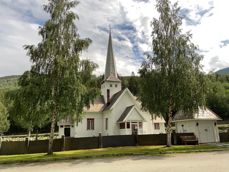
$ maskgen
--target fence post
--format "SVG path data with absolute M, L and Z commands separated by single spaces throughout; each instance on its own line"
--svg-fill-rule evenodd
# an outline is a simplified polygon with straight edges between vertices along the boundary
M 173 144 L 176 145 L 177 145 L 177 135 L 174 131 L 172 134 L 173 138 Z
M 2 134 L 0 134 L 0 153 L 1 151 L 2 139 Z
M 139 144 L 139 140 L 138 133 L 136 132 L 134 133 L 135 145 L 138 146 Z
M 102 133 L 99 133 L 99 148 L 102 148 L 103 146 L 103 144 Z
M 30 144 L 28 136 L 26 139 L 25 137 L 25 145 L 27 153 L 29 153 L 29 148 Z
M 65 137 L 66 136 L 62 135 L 62 151 L 66 150 L 65 149 Z

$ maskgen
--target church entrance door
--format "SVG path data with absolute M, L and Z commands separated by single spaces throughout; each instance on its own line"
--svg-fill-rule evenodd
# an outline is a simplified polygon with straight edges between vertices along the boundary
M 138 132 L 138 126 L 137 122 L 132 122 L 131 125 L 132 134 L 136 135 Z

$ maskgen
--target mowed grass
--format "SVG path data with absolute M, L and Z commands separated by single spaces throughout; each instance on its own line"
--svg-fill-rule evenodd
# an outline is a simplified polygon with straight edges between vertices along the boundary
M 180 153 L 197 152 L 218 151 L 223 150 L 227 150 L 229 149 L 225 147 L 221 147 L 214 145 L 188 145 L 184 146 L 174 146 L 170 147 L 162 146 L 141 146 L 127 147 L 105 148 L 98 149 L 76 150 L 70 151 L 56 152 L 51 156 L 44 153 L 31 154 L 11 155 L 4 155 L 0 156 L 0 164 L 11 163 L 29 162 L 50 161 L 69 159 L 79 159 L 86 158 L 105 157 L 118 156 L 137 155 L 161 155 L 171 153 Z

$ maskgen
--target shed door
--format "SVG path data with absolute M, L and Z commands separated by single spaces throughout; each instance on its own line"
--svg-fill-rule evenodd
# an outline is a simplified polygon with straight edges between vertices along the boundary
M 212 124 L 210 123 L 208 124 L 202 124 L 202 126 L 200 128 L 200 143 L 206 143 L 215 142 L 214 136 L 214 132 L 213 134 L 214 130 L 212 128 Z
M 64 128 L 64 133 L 65 137 L 70 137 L 70 128 Z

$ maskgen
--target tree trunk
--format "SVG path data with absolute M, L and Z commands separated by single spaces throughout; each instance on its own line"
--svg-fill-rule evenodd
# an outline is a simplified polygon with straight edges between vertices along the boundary
M 29 128 L 28 133 L 28 140 L 30 140 L 31 134 L 31 130 Z
M 55 110 L 52 114 L 51 127 L 49 140 L 48 155 L 52 155 L 53 153 L 53 144 L 54 134 L 55 126 L 56 118 L 56 114 Z
M 27 144 L 27 150 L 29 147 L 31 134 L 31 129 L 28 129 Z
M 168 121 L 167 130 L 166 128 L 167 134 L 167 147 L 170 147 L 171 145 L 171 121 Z
M 35 140 L 38 140 L 38 128 L 36 131 L 36 135 Z
M 172 103 L 170 102 L 172 102 L 170 98 L 168 109 L 168 119 L 166 131 L 167 133 L 167 147 L 170 147 L 172 145 L 171 142 L 171 135 L 172 131 L 171 127 L 172 117 Z
M 0 132 L 0 149 L 1 151 L 2 140 L 2 136 Z

